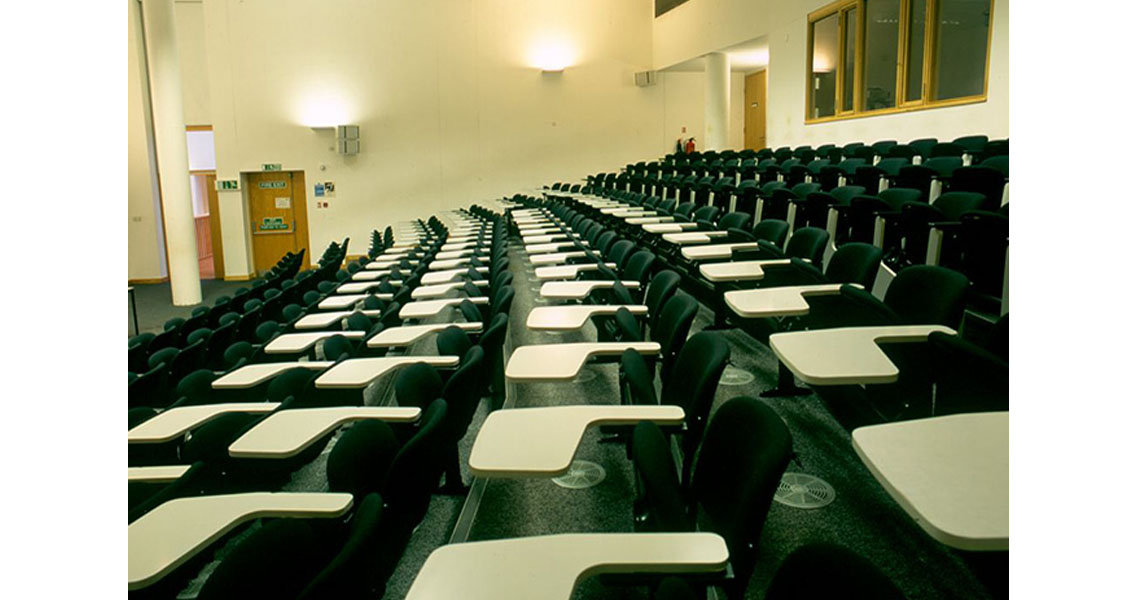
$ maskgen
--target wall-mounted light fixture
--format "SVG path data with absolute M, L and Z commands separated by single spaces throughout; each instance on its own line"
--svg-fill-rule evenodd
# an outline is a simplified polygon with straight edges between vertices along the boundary
M 540 69 L 543 74 L 559 74 L 574 63 L 574 53 L 569 43 L 564 40 L 555 38 L 548 38 L 540 41 L 532 47 L 530 64 Z

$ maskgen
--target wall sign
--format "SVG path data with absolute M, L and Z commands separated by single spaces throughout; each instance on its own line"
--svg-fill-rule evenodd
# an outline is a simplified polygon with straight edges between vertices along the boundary
M 262 165 L 262 170 L 267 172 L 274 171 L 281 171 L 283 166 L 279 163 L 266 163 Z
M 288 230 L 290 225 L 285 224 L 282 217 L 264 217 L 258 227 L 258 231 L 265 231 Z
M 286 181 L 269 181 L 267 182 L 259 182 L 259 189 L 286 189 Z
M 220 179 L 215 181 L 215 187 L 217 191 L 230 191 L 239 189 L 239 180 L 235 179 L 225 180 Z

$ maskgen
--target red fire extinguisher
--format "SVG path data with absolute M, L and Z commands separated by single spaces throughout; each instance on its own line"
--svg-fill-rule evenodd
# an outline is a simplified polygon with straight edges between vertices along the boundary
M 695 150 L 695 138 L 691 138 L 686 142 L 685 149 L 685 153 L 693 153 Z

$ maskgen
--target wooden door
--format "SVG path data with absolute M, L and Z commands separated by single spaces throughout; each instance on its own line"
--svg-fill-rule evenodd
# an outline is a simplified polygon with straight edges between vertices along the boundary
M 215 278 L 224 280 L 224 260 L 222 252 L 222 240 L 220 222 L 220 212 L 218 206 L 218 197 L 216 187 L 216 173 L 210 173 L 205 177 L 208 202 L 209 216 L 209 225 L 213 259 L 213 269 Z
M 767 72 L 765 70 L 745 76 L 745 110 L 744 114 L 745 130 L 745 149 L 759 150 L 766 147 L 766 84 Z
M 260 275 L 272 268 L 288 252 L 295 252 L 299 250 L 297 235 L 296 203 L 294 199 L 294 185 L 292 172 L 280 172 L 252 173 L 247 176 L 247 185 L 249 202 L 255 271 Z

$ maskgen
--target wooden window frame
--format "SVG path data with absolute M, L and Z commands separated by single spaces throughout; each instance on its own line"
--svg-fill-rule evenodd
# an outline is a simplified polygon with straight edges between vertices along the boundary
M 866 0 L 840 0 L 810 13 L 807 17 L 807 53 L 805 111 L 805 124 L 811 124 L 924 110 L 984 102 L 988 99 L 989 80 L 993 33 L 994 0 L 990 0 L 982 94 L 941 100 L 934 100 L 937 67 L 935 56 L 938 40 L 937 17 L 942 0 L 925 0 L 926 11 L 924 28 L 922 82 L 920 99 L 906 101 L 906 80 L 908 69 L 907 43 L 910 24 L 910 1 L 899 0 L 899 29 L 896 67 L 895 106 L 876 110 L 865 110 L 863 83 L 865 68 L 864 55 L 866 24 Z M 814 30 L 816 22 L 838 14 L 838 49 L 835 94 L 835 115 L 812 118 L 814 42 Z M 846 36 L 850 34 L 847 29 L 845 13 L 854 9 L 856 17 L 855 73 L 846 73 Z M 847 77 L 854 77 L 853 110 L 843 110 L 843 88 Z

